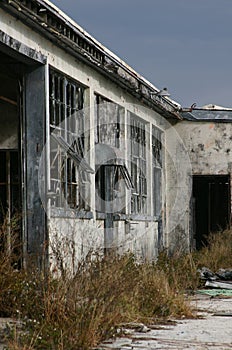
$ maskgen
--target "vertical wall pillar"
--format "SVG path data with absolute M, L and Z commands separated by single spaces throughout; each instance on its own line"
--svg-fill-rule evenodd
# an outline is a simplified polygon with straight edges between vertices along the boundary
M 26 74 L 25 79 L 25 110 L 23 127 L 24 131 L 23 139 L 24 157 L 24 215 L 25 227 L 26 257 L 26 264 L 28 265 L 32 264 L 39 268 L 43 267 L 46 248 L 46 215 L 40 198 L 39 187 L 39 181 L 38 176 L 40 159 L 43 151 L 46 130 L 45 123 L 46 118 L 45 115 L 46 111 L 45 104 L 46 99 L 45 86 L 45 66 L 40 66 L 31 72 Z
M 115 249 L 116 245 L 115 237 L 114 236 L 114 225 L 113 214 L 114 184 L 114 174 L 113 167 L 109 165 L 104 165 L 105 195 L 105 212 L 104 233 L 104 248 L 105 254 L 108 254 Z

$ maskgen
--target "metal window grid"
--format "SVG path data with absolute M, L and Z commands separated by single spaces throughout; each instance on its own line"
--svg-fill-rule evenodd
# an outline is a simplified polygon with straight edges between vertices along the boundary
M 92 172 L 87 170 L 89 166 L 83 159 L 85 146 L 84 123 L 84 87 L 78 83 L 56 71 L 50 69 L 49 83 L 50 105 L 50 130 L 53 137 L 50 142 L 50 154 L 51 162 L 50 167 L 51 183 L 51 187 L 50 191 L 53 195 L 51 199 L 51 207 L 57 207 L 77 209 L 88 209 L 84 200 L 84 193 L 88 190 L 89 182 L 89 178 L 85 173 Z
M 161 213 L 162 193 L 161 194 L 162 182 L 162 166 L 163 160 L 162 135 L 162 131 L 157 128 L 158 127 L 153 126 L 152 129 L 152 160 L 153 174 L 152 172 L 153 180 L 152 192 L 153 194 L 153 210 L 154 216 L 159 217 L 160 217 Z
M 131 204 L 131 213 L 136 214 L 146 214 L 147 208 L 147 182 L 146 178 L 147 174 L 146 143 L 146 123 L 130 112 L 130 132 L 131 154 L 131 175 L 132 181 L 135 187 L 135 191 L 132 193 Z

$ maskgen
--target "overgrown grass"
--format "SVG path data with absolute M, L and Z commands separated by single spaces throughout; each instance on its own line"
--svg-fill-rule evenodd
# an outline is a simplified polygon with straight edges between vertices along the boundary
M 14 349 L 15 344 L 23 346 L 27 345 L 29 349 L 88 349 L 114 334 L 118 325 L 125 322 L 140 321 L 147 323 L 152 323 L 163 320 L 168 317 L 190 316 L 191 312 L 185 301 L 183 296 L 175 287 L 171 286 L 165 273 L 152 264 L 137 264 L 132 255 L 128 254 L 120 257 L 110 256 L 92 261 L 86 261 L 81 264 L 75 276 L 55 279 L 50 275 L 45 278 L 38 273 L 28 275 L 20 271 L 17 276 L 17 283 L 8 296 L 9 305 L 11 297 L 14 302 L 12 312 L 15 317 L 19 316 L 25 325 L 25 333 L 21 332 L 21 337 L 13 337 L 13 342 L 9 349 Z
M 40 271 L 27 272 L 23 270 L 15 270 L 10 256 L 1 252 L 0 278 L 0 314 L 14 317 L 22 320 L 23 328 L 19 331 L 13 329 L 8 345 L 8 350 L 32 350 L 37 349 L 44 350 L 89 349 L 95 346 L 105 339 L 114 335 L 119 324 L 132 321 L 148 323 L 155 323 L 163 321 L 170 317 L 192 317 L 192 312 L 185 296 L 186 290 L 195 289 L 199 286 L 198 267 L 207 266 L 212 269 L 231 267 L 232 246 L 231 231 L 227 231 L 210 238 L 210 246 L 195 254 L 182 255 L 177 252 L 170 258 L 164 251 L 159 257 L 156 263 L 137 263 L 132 254 L 106 256 L 105 258 L 95 256 L 95 260 L 88 257 L 80 263 L 74 276 L 67 272 L 56 278 L 51 274 L 43 275 Z
M 199 267 L 206 266 L 215 273 L 219 268 L 232 268 L 232 230 L 227 229 L 227 230 L 218 233 L 210 234 L 208 241 L 208 246 L 204 247 L 200 251 L 195 253 L 195 259 Z

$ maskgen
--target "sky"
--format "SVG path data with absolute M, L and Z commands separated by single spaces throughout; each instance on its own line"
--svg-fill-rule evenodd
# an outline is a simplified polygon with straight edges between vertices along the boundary
M 90 34 L 118 56 L 144 77 L 160 89 L 167 87 L 171 98 L 185 107 L 189 107 L 194 103 L 199 107 L 209 104 L 213 104 L 232 108 L 232 0 L 50 0 L 74 20 Z

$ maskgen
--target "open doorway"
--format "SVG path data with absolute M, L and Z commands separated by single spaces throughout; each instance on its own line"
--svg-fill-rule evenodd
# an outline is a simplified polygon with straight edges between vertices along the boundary
M 39 178 L 38 169 L 45 141 L 46 127 L 46 88 L 45 79 L 47 72 L 46 57 L 4 33 L 4 42 L 0 42 L 0 76 L 1 80 L 0 93 L 0 119 L 1 123 L 0 136 L 0 221 L 6 218 L 12 224 L 12 217 L 18 210 L 18 217 L 20 221 L 18 235 L 22 256 L 20 265 L 35 264 L 40 268 L 44 267 L 47 262 L 47 245 L 46 216 L 39 193 Z M 3 243 L 0 241 L 1 246 L 5 245 L 8 250 L 12 251 L 11 243 L 12 239 L 11 230 L 9 229 Z
M 19 65 L 17 61 L 4 53 L 0 51 L 0 76 L 1 80 L 0 93 L 0 120 L 1 124 L 0 133 L 0 205 L 1 245 L 1 250 L 11 251 L 13 242 L 17 237 L 12 238 L 12 219 L 14 216 L 14 235 L 20 236 L 21 225 L 20 214 L 21 209 L 20 176 L 19 147 L 19 127 L 20 123 L 19 112 L 19 81 L 20 77 L 19 70 Z M 17 229 L 16 226 L 16 219 L 17 221 Z
M 193 205 L 194 237 L 196 244 L 196 249 L 199 249 L 206 245 L 208 236 L 211 232 L 215 232 L 227 228 L 230 223 L 230 175 L 195 175 L 193 178 Z

